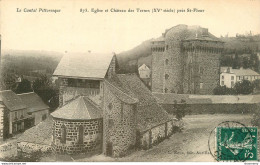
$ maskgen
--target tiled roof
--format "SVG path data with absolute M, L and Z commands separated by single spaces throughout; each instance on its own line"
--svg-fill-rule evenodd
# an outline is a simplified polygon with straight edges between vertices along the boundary
M 111 61 L 114 55 L 112 53 L 110 54 L 106 54 L 86 53 L 78 53 L 76 54 L 70 54 L 66 55 L 62 58 L 55 71 L 53 74 L 55 76 L 69 77 L 90 78 L 99 78 L 103 79 L 104 78 L 106 74 Z
M 52 141 L 52 131 L 53 121 L 50 115 L 46 120 L 41 122 L 37 125 L 25 131 L 17 140 L 17 142 L 26 142 L 40 144 L 47 145 L 51 145 Z
M 119 90 L 120 90 L 131 97 L 133 97 L 138 100 L 137 105 L 137 126 L 140 131 L 145 131 L 153 127 L 163 123 L 170 120 L 170 119 L 166 111 L 158 104 L 150 91 L 143 83 L 138 77 L 136 74 L 117 74 L 112 80 L 110 79 L 106 81 L 108 81 Z M 123 101 L 126 101 L 119 96 L 117 97 Z
M 176 99 L 177 103 L 181 103 L 182 98 L 184 100 L 185 100 L 187 104 L 255 104 L 260 103 L 260 95 L 202 95 L 182 94 L 177 94 L 169 93 L 165 94 L 161 93 L 153 93 L 153 94 L 157 100 L 158 103 L 163 104 L 174 104 Z
M 221 73 L 227 72 L 227 69 L 230 68 L 230 73 L 233 73 L 237 76 L 260 76 L 260 74 L 259 74 L 251 69 L 241 69 L 243 68 L 239 69 L 232 69 L 232 67 L 221 67 Z
M 77 97 L 66 104 L 62 107 L 54 111 L 51 115 L 56 118 L 66 119 L 73 120 L 86 120 L 93 119 L 102 118 L 102 110 L 92 101 L 87 97 L 85 96 L 79 96 Z
M 4 91 L 0 91 L 0 100 L 2 100 L 6 107 L 11 111 L 19 110 L 21 109 L 25 109 L 26 107 L 26 105 L 25 105 L 20 97 L 12 91 L 10 90 L 6 90 Z
M 36 93 L 32 92 L 28 93 L 18 94 L 18 95 L 21 99 L 25 105 L 26 105 L 30 112 L 33 112 L 41 110 L 47 109 L 49 108 Z

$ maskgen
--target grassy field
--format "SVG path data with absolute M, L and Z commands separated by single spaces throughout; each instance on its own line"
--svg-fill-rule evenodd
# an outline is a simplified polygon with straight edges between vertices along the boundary
M 42 160 L 43 161 L 129 161 L 147 162 L 164 161 L 179 161 L 214 161 L 214 159 L 209 152 L 208 141 L 211 131 L 220 123 L 224 121 L 237 121 L 246 125 L 250 125 L 251 115 L 227 114 L 215 114 L 213 115 L 193 115 L 185 116 L 184 120 L 185 124 L 185 128 L 183 132 L 174 134 L 168 139 L 165 140 L 156 146 L 148 150 L 137 151 L 125 157 L 121 158 L 113 158 L 107 157 L 103 155 L 85 156 L 84 155 L 78 156 L 69 156 L 49 157 Z

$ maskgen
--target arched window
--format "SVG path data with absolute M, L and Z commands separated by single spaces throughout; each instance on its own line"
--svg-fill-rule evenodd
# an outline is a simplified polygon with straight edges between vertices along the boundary
M 65 144 L 66 142 L 66 133 L 67 135 L 66 130 L 66 126 L 64 125 L 62 125 L 61 130 L 61 143 Z
M 78 140 L 79 145 L 80 144 L 83 144 L 84 128 L 81 124 L 79 127 Z
M 165 74 L 165 78 L 166 80 L 170 77 L 169 76 L 168 74 Z
M 165 87 L 165 93 L 169 92 L 168 91 L 167 87 L 166 89 Z

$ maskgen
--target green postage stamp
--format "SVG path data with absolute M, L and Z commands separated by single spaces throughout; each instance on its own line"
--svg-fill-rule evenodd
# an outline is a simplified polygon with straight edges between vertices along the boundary
M 217 160 L 220 161 L 256 161 L 258 160 L 257 137 L 258 132 L 257 127 L 217 127 L 216 130 L 216 138 Z

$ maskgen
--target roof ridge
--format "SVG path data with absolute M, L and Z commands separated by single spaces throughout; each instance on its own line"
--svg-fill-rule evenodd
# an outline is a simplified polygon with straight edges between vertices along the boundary
M 25 93 L 16 94 L 19 95 L 20 97 L 20 95 L 33 94 L 33 93 L 36 94 L 35 92 L 29 92 Z
M 99 106 L 87 96 L 81 96 L 87 99 L 87 101 L 97 108 L 101 110 L 102 110 L 100 106 Z
M 88 108 L 86 104 L 83 96 L 80 96 L 80 100 L 83 101 L 83 106 L 84 104 L 85 108 L 87 111 L 89 118 L 91 118 Z M 78 104 L 79 104 L 79 103 L 78 102 Z

